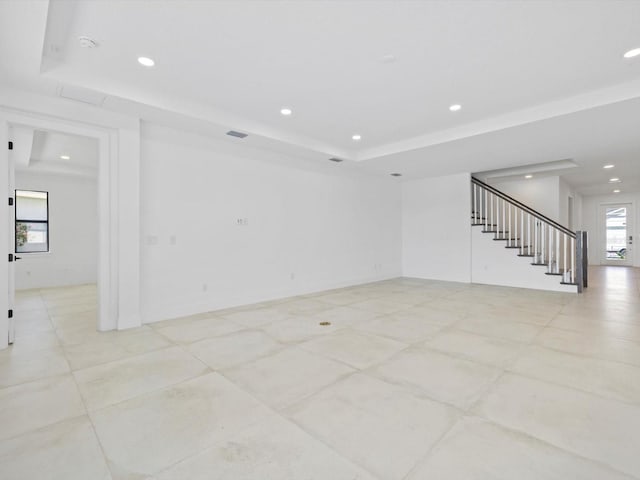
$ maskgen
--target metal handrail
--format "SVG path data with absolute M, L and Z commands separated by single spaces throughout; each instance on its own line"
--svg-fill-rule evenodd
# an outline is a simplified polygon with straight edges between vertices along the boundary
M 506 194 L 483 182 L 474 177 L 470 177 L 472 182 L 483 187 L 495 195 L 520 208 L 535 217 L 551 225 L 558 230 L 574 239 L 576 238 L 576 233 L 558 223 L 515 199 Z

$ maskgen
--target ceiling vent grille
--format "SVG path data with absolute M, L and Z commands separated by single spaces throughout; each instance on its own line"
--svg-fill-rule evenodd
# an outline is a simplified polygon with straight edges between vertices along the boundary
M 248 136 L 248 134 L 236 131 L 231 130 L 226 133 L 227 135 L 243 139 L 244 138 Z
M 330 160 L 329 161 L 335 162 L 338 163 L 343 162 L 343 160 L 339 158 L 333 157 L 328 159 Z

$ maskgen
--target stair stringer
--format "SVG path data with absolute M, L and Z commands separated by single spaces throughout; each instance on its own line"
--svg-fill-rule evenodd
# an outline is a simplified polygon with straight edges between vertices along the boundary
M 472 283 L 495 285 L 553 291 L 572 293 L 577 293 L 577 285 L 561 285 L 562 276 L 546 275 L 546 267 L 531 265 L 533 257 L 518 257 L 518 249 L 505 249 L 506 241 L 495 241 L 493 233 L 482 233 L 482 226 L 473 226 L 471 234 L 472 239 L 471 244 L 472 252 L 471 279 Z

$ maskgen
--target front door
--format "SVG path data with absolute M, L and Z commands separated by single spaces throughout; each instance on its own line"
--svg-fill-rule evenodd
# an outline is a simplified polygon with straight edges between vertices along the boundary
M 602 243 L 601 252 L 602 264 L 611 265 L 629 266 L 633 265 L 633 228 L 632 221 L 633 217 L 632 204 L 606 204 L 601 206 L 601 220 L 603 228 Z

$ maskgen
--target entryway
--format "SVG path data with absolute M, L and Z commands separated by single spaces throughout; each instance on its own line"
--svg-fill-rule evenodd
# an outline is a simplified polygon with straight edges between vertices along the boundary
M 633 214 L 633 204 L 629 203 L 621 203 L 619 204 L 602 204 L 600 207 L 600 257 L 602 265 L 633 266 Z

